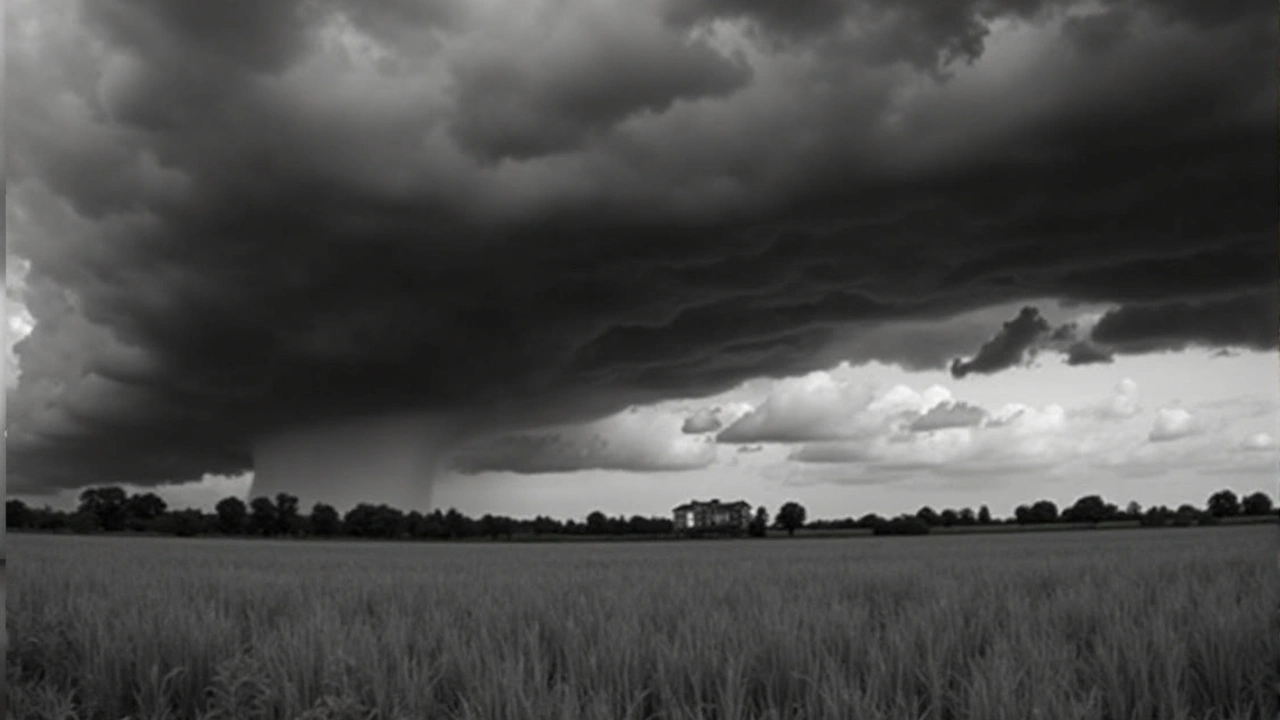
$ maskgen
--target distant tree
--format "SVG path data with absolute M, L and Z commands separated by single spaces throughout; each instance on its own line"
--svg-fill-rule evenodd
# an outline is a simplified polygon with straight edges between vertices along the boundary
M 1029 524 L 1034 522 L 1032 518 L 1033 514 L 1030 506 L 1023 504 L 1016 507 L 1014 513 L 1015 521 L 1019 524 Z
M 396 538 L 405 534 L 406 530 L 405 516 L 402 511 L 385 504 L 374 505 L 362 502 L 347 512 L 343 518 L 343 526 L 348 534 L 359 537 Z
M 959 514 L 953 509 L 948 508 L 943 510 L 940 514 L 939 519 L 940 524 L 945 527 L 950 527 L 959 523 Z
M 1062 512 L 1062 520 L 1069 522 L 1081 522 L 1098 523 L 1108 518 L 1109 512 L 1107 504 L 1100 495 L 1089 495 L 1080 498 L 1071 506 Z
M 748 532 L 753 537 L 763 537 L 767 536 L 768 520 L 768 512 L 766 507 L 759 506 L 749 526 Z
M 966 507 L 959 511 L 958 524 L 968 526 L 977 524 L 977 518 L 975 512 L 970 508 Z
M 96 517 L 100 529 L 107 531 L 119 531 L 125 528 L 128 515 L 126 510 L 127 494 L 123 489 L 117 486 L 92 487 L 83 491 L 79 498 L 78 512 L 91 514 Z
M 902 515 L 891 520 L 883 521 L 873 528 L 873 535 L 921 535 L 930 533 L 930 526 L 917 515 Z
M 540 535 L 555 534 L 563 532 L 563 527 L 560 522 L 550 517 L 540 515 L 534 518 L 532 530 L 535 535 Z
M 590 513 L 586 518 L 586 529 L 589 534 L 604 534 L 608 532 L 608 520 L 603 512 L 598 510 Z
M 1142 517 L 1143 511 L 1142 507 L 1135 499 L 1126 505 L 1125 515 L 1127 519 L 1136 520 L 1140 519 Z
M 1239 514 L 1240 508 L 1240 503 L 1235 493 L 1228 489 L 1223 489 L 1211 495 L 1207 502 L 1207 513 L 1217 518 L 1231 517 Z
M 778 527 L 787 531 L 789 536 L 794 536 L 795 530 L 804 526 L 806 517 L 806 511 L 804 507 L 798 503 L 793 501 L 789 501 L 781 506 L 775 519 L 775 523 Z
M 163 532 L 181 537 L 190 537 L 198 535 L 204 532 L 207 526 L 205 515 L 201 511 L 194 509 L 184 509 L 165 513 L 157 519 L 157 529 Z
M 248 519 L 250 528 L 255 534 L 264 535 L 270 535 L 278 531 L 277 510 L 276 506 L 268 497 L 258 497 L 251 500 L 249 504 L 249 515 Z
M 299 499 L 291 494 L 282 492 L 275 495 L 276 525 L 276 532 L 283 535 L 292 535 L 298 530 L 299 522 Z
M 1030 508 L 1030 522 L 1044 524 L 1057 522 L 1060 519 L 1058 507 L 1052 501 L 1046 500 L 1041 500 L 1034 503 Z
M 977 519 L 978 523 L 984 525 L 992 524 L 992 517 L 988 506 L 984 504 L 980 508 L 978 512 Z
M 1144 526 L 1156 527 L 1168 524 L 1173 518 L 1174 512 L 1165 506 L 1152 506 L 1145 511 L 1141 516 L 1140 523 Z
M 216 521 L 216 526 L 219 532 L 226 534 L 239 534 L 245 530 L 248 516 L 248 509 L 244 502 L 236 497 L 227 497 L 217 503 L 215 507 Z
M 313 507 L 309 516 L 311 532 L 318 536 L 327 537 L 339 535 L 342 530 L 341 519 L 336 509 L 328 504 L 317 502 Z
M 74 513 L 65 519 L 64 523 L 72 532 L 82 534 L 95 532 L 102 529 L 99 516 L 91 512 L 81 510 Z
M 6 501 L 6 529 L 21 529 L 29 527 L 32 522 L 34 515 L 30 507 L 22 501 L 17 499 L 11 499 Z
M 445 531 L 448 538 L 462 538 L 470 535 L 470 520 L 464 515 L 454 508 L 450 508 L 443 516 Z
M 916 517 L 929 526 L 937 526 L 940 522 L 940 518 L 937 512 L 930 506 L 924 506 L 919 509 L 916 514 Z
M 869 513 L 857 519 L 856 527 L 860 529 L 869 529 L 873 530 L 879 524 L 885 520 L 875 513 Z
M 1272 499 L 1265 493 L 1259 491 L 1244 497 L 1241 504 L 1243 514 L 1253 516 L 1258 516 L 1267 515 L 1271 513 L 1273 506 Z
M 125 510 L 130 520 L 140 521 L 142 527 L 154 520 L 166 511 L 167 503 L 155 493 L 147 492 L 147 493 L 131 495 L 126 501 Z
M 1189 504 L 1182 504 L 1175 512 L 1172 519 L 1174 525 L 1182 527 L 1188 526 L 1194 524 L 1199 518 L 1201 514 L 1200 510 L 1194 506 Z

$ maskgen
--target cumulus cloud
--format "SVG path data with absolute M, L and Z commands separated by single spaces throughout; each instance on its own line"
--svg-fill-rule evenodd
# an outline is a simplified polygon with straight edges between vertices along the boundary
M 848 376 L 827 371 L 818 371 L 802 377 L 776 381 L 762 402 L 718 434 L 717 441 L 723 443 L 789 443 L 856 438 L 874 436 L 893 424 L 908 421 L 935 406 L 952 400 L 950 390 L 934 385 L 921 392 L 899 384 L 881 393 L 874 387 Z
M 634 408 L 592 423 L 537 432 L 509 434 L 477 442 L 463 452 L 456 462 L 457 468 L 467 474 L 491 471 L 530 474 L 568 472 L 592 469 L 643 472 L 692 470 L 706 467 L 716 460 L 716 447 L 712 438 L 691 436 L 682 432 L 680 418 L 671 412 L 647 408 Z
M 719 417 L 720 408 L 716 407 L 699 409 L 684 419 L 681 430 L 687 434 L 701 434 L 714 432 L 722 428 L 723 424 Z
M 1192 413 L 1183 408 L 1160 408 L 1157 413 L 1153 426 L 1148 436 L 1150 442 L 1168 442 L 1182 439 L 1198 433 L 1201 429 Z
M 1049 323 L 1041 316 L 1037 307 L 1023 307 L 1016 318 L 1004 323 L 998 334 L 982 345 L 977 353 L 969 360 L 955 359 L 950 368 L 953 377 L 962 378 L 971 373 L 989 374 L 1010 368 L 1027 364 L 1033 356 L 1035 347 L 1051 330 Z
M 476 433 L 588 421 L 640 402 L 710 396 L 755 376 L 796 376 L 829 365 L 831 348 L 900 321 L 929 323 L 997 305 L 1053 299 L 1150 307 L 1217 302 L 1274 288 L 1274 25 L 1268 8 L 1243 4 L 1131 0 L 1128 14 L 1081 20 L 1095 3 L 935 3 L 585 2 L 362 4 L 332 0 L 309 3 L 18 2 L 6 7 L 7 238 L 12 252 L 31 264 L 23 302 L 34 328 L 14 349 L 22 372 L 8 399 L 10 488 L 73 487 L 88 478 L 145 484 L 245 470 L 259 435 L 355 413 L 423 410 L 454 415 Z M 983 348 L 957 371 L 988 372 L 1023 361 L 1020 335 Z M 744 437 L 804 435 L 804 425 L 767 419 L 771 410 L 737 429 Z M 883 345 L 884 361 L 936 363 L 913 337 Z M 1261 334 L 1196 332 L 1207 343 L 1255 341 Z M 1029 317 L 1006 332 L 1038 329 Z
M 951 403 L 941 403 L 931 408 L 908 425 L 908 429 L 913 432 L 927 432 L 951 428 L 979 426 L 988 416 L 985 411 L 979 407 L 962 402 Z

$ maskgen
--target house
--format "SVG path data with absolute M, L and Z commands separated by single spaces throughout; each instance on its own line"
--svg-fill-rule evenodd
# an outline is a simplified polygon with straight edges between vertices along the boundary
M 741 500 L 729 503 L 721 503 L 719 499 L 713 499 L 709 502 L 693 501 L 681 505 L 673 509 L 674 526 L 677 532 L 694 532 L 715 531 L 737 533 L 747 529 L 751 521 L 751 504 Z

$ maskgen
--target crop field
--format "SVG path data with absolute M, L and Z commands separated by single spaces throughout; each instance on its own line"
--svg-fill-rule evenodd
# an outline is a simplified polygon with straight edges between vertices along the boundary
M 568 719 L 751 718 L 1232 719 L 1276 717 L 1280 658 L 1276 527 L 1241 527 L 875 538 L 587 544 L 340 543 L 199 539 L 8 536 L 7 687 L 11 718 L 380 718 Z

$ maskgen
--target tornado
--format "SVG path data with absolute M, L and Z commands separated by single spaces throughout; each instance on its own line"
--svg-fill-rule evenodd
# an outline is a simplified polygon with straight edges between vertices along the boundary
M 407 511 L 430 511 L 433 482 L 448 464 L 449 451 L 457 436 L 455 425 L 443 414 L 414 412 L 335 419 L 299 424 L 266 433 L 257 438 L 252 446 L 254 473 L 250 497 L 272 497 L 281 492 L 298 497 L 304 510 L 319 501 L 343 511 L 360 503 L 385 504 Z

